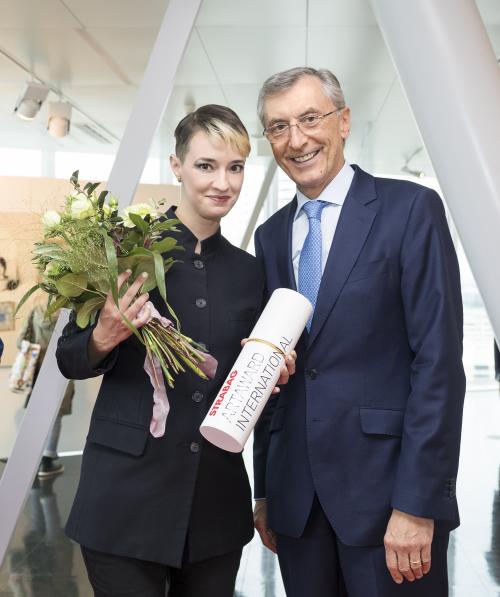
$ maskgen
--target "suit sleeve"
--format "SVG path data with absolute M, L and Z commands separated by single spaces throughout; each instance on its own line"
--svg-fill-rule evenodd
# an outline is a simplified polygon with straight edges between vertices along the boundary
M 411 367 L 409 396 L 405 413 L 400 457 L 392 498 L 392 507 L 417 516 L 446 520 L 457 517 L 455 487 L 459 456 L 463 403 L 465 391 L 465 379 L 462 361 L 463 316 L 458 263 L 440 198 L 434 191 L 423 189 L 415 198 L 408 221 L 400 256 L 401 278 L 401 291 L 409 344 L 414 356 Z
M 265 482 L 267 456 L 270 436 L 269 433 L 270 422 L 274 411 L 277 398 L 275 395 L 271 395 L 259 418 L 254 430 L 253 458 L 254 472 L 254 495 L 255 499 L 261 499 L 266 497 Z M 264 251 L 260 240 L 261 228 L 257 228 L 255 235 L 255 246 L 256 256 L 263 264 L 264 260 Z M 267 299 L 267 289 L 264 293 Z M 265 299 L 262 306 L 265 307 Z
M 113 368 L 118 357 L 119 351 L 119 347 L 115 348 L 104 360 L 100 362 L 97 368 L 91 366 L 88 354 L 88 344 L 95 325 L 91 325 L 83 329 L 79 328 L 76 323 L 76 317 L 74 311 L 70 314 L 70 320 L 63 330 L 56 349 L 56 357 L 59 368 L 64 377 L 68 379 L 85 379 L 102 375 Z

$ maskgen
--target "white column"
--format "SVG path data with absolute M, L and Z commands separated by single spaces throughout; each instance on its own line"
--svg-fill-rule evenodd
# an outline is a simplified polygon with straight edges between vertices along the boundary
M 120 208 L 129 205 L 133 198 L 148 156 L 151 143 L 162 117 L 172 90 L 176 72 L 186 46 L 202 0 L 170 0 L 140 88 L 108 181 L 108 189 L 119 198 Z
M 500 278 L 496 270 L 500 254 L 500 120 L 499 116 L 500 96 L 500 71 L 486 31 L 474 0 L 370 0 L 395 64 L 461 239 L 496 335 L 500 340 Z
M 267 197 L 277 169 L 277 164 L 274 159 L 271 159 L 269 163 L 268 167 L 249 221 L 246 228 L 241 245 L 242 249 L 246 250 L 249 244 L 257 222 L 261 211 Z
M 108 182 L 108 188 L 120 198 L 120 208 L 130 204 L 133 197 L 148 155 L 153 136 L 161 119 L 173 86 L 174 77 L 181 59 L 202 0 L 170 0 L 142 82 Z M 69 317 L 66 309 L 59 318 L 35 385 L 11 454 L 0 481 L 0 564 L 4 558 L 18 518 L 35 475 L 45 442 L 58 410 L 68 382 L 59 372 L 55 358 L 57 340 Z

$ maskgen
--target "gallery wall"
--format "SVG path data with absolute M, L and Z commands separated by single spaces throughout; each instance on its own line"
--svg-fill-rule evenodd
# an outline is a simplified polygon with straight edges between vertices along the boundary
M 65 195 L 71 192 L 72 188 L 69 182 L 59 179 L 12 177 L 0 177 L 0 335 L 5 345 L 2 366 L 11 366 L 16 353 L 16 339 L 23 320 L 32 306 L 29 302 L 23 307 L 17 316 L 13 318 L 15 306 L 22 296 L 36 281 L 36 272 L 31 262 L 31 252 L 34 242 L 42 237 L 41 214 L 48 209 L 60 209 Z M 133 203 L 145 201 L 151 198 L 156 200 L 165 199 L 167 205 L 176 204 L 180 188 L 172 185 L 157 185 L 145 184 L 139 186 Z M 5 259 L 5 269 L 1 259 Z

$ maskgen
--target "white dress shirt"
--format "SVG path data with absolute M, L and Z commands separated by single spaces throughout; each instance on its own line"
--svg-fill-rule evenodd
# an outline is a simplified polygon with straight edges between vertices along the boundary
M 354 170 L 346 161 L 337 175 L 316 199 L 327 203 L 322 211 L 321 218 L 322 242 L 322 271 L 323 273 L 337 225 L 341 210 L 354 176 Z M 298 286 L 298 272 L 301 250 L 309 230 L 309 223 L 307 215 L 302 207 L 310 199 L 297 189 L 297 206 L 292 229 L 292 257 L 295 280 Z

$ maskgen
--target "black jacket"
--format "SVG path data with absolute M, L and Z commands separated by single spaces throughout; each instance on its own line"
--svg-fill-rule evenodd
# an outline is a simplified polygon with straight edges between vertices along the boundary
M 61 372 L 68 378 L 82 379 L 105 374 L 94 409 L 83 457 L 80 483 L 66 529 L 68 535 L 77 542 L 95 550 L 176 566 L 225 553 L 241 547 L 251 539 L 253 534 L 250 488 L 241 454 L 225 452 L 206 442 L 199 433 L 199 427 L 226 375 L 240 351 L 240 340 L 249 334 L 259 312 L 263 295 L 263 274 L 255 258 L 230 244 L 219 232 L 202 242 L 201 254 L 194 254 L 196 239 L 182 224 L 178 239 L 186 250 L 176 256 L 183 261 L 174 265 L 166 277 L 168 299 L 178 316 L 184 333 L 207 346 L 219 362 L 215 380 L 205 381 L 190 372 L 178 376 L 173 390 L 166 388 L 171 406 L 164 437 L 156 439 L 148 433 L 153 404 L 153 389 L 143 369 L 145 350 L 134 336 L 121 344 L 95 370 L 88 365 L 87 346 L 93 327 L 79 330 L 73 321 L 68 324 L 59 342 L 57 356 Z M 168 315 L 156 290 L 150 296 L 161 313 Z

